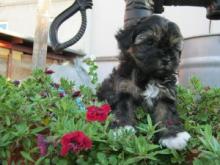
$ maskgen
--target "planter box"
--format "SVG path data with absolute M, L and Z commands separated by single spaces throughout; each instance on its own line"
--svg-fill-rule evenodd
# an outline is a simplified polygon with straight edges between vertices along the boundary
M 215 34 L 213 35 L 205 35 L 186 38 L 184 42 L 184 48 L 182 54 L 180 69 L 179 74 L 179 81 L 181 85 L 188 86 L 189 81 L 193 75 L 199 78 L 205 86 L 218 87 L 220 87 L 220 38 L 220 34 Z

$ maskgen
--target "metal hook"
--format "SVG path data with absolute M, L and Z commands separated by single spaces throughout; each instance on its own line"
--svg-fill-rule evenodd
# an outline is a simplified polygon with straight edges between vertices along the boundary
M 87 24 L 86 9 L 91 9 L 93 4 L 92 5 L 92 0 L 76 0 L 71 6 L 66 9 L 55 18 L 52 23 L 50 27 L 49 34 L 50 39 L 52 47 L 54 51 L 59 52 L 68 47 L 75 44 L 75 43 L 79 41 L 84 34 L 86 29 Z M 73 37 L 69 40 L 62 43 L 59 42 L 58 37 L 58 32 L 59 28 L 64 21 L 71 17 L 78 12 L 79 11 L 80 11 L 82 20 L 81 26 L 79 30 L 74 37 Z

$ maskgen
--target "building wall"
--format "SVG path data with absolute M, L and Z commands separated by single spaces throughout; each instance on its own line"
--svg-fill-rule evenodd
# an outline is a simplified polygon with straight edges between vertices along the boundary
M 10 78 L 14 80 L 22 80 L 24 79 L 31 74 L 32 70 L 32 56 L 18 51 L 12 51 L 12 66 L 13 64 L 12 70 L 12 74 Z M 10 50 L 5 48 L 1 48 L 0 46 L 0 75 L 7 76 L 7 69 L 8 57 Z M 58 60 L 47 58 L 46 62 L 47 66 L 51 66 L 53 64 L 57 64 L 58 62 Z
M 124 6 L 125 8 L 124 0 L 93 0 L 94 7 L 92 11 L 88 11 L 88 27 L 86 33 L 82 39 L 82 40 L 72 47 L 73 49 L 80 50 L 84 51 L 89 56 L 101 57 L 106 56 L 116 56 L 119 52 L 117 47 L 117 43 L 114 37 L 115 33 L 123 26 Z M 0 5 L 0 21 L 8 21 L 8 30 L 14 31 L 28 36 L 34 36 L 34 28 L 36 24 L 35 16 L 37 7 L 37 0 L 1 0 Z M 178 24 L 185 38 L 186 37 L 203 34 L 209 34 L 209 29 L 210 21 L 206 17 L 206 8 L 186 7 L 166 7 L 165 11 L 162 15 L 175 22 Z M 69 38 L 74 34 L 75 34 L 79 27 L 81 22 L 79 13 L 78 15 L 65 22 L 61 28 L 59 32 L 59 37 L 61 41 L 63 41 Z M 52 0 L 50 11 L 51 20 L 59 13 L 73 3 L 73 0 Z M 220 21 L 212 21 L 211 24 L 210 33 L 220 33 Z M 108 73 L 104 74 L 101 72 L 99 73 L 102 80 Z M 100 67 L 105 66 L 104 63 L 100 63 Z

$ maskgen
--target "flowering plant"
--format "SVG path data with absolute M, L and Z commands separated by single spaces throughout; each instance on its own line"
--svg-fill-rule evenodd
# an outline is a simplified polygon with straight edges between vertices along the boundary
M 44 135 L 40 134 L 38 134 L 37 137 L 37 142 L 38 148 L 40 152 L 40 156 L 45 156 L 47 153 L 48 146 L 48 142 L 46 140 Z
M 157 124 L 153 124 L 148 114 L 140 108 L 136 110 L 136 117 L 138 122 L 136 126 L 136 133 L 122 131 L 121 135 L 116 138 L 114 130 L 109 129 L 109 125 L 114 118 L 109 105 L 103 102 L 98 102 L 94 93 L 88 87 L 82 86 L 78 89 L 74 88 L 74 83 L 66 80 L 62 79 L 60 84 L 53 84 L 50 76 L 53 71 L 47 73 L 37 69 L 30 77 L 21 83 L 8 81 L 3 77 L 0 76 L 0 164 L 7 165 L 18 164 L 53 165 L 69 165 L 73 164 L 84 165 L 96 164 L 103 165 L 124 165 L 135 164 L 146 165 L 144 164 L 155 165 L 189 164 L 200 165 L 206 164 L 213 165 L 220 164 L 220 145 L 219 141 L 220 137 L 220 116 L 219 112 L 220 106 L 220 89 L 203 87 L 197 79 L 192 79 L 192 89 L 187 89 L 182 87 L 178 87 L 178 107 L 181 118 L 185 124 L 187 131 L 191 133 L 192 139 L 187 149 L 181 152 L 170 150 L 162 147 L 154 142 L 155 133 L 161 130 L 157 130 Z
M 103 122 L 107 119 L 109 112 L 110 114 L 110 109 L 111 109 L 109 105 L 108 104 L 104 104 L 100 107 L 95 106 L 91 106 L 87 107 L 86 118 L 87 121 L 96 121 Z
M 75 131 L 65 134 L 61 139 L 61 144 L 62 146 L 61 151 L 61 155 L 63 156 L 67 155 L 67 154 L 70 150 L 75 154 L 79 152 L 79 151 L 91 149 L 92 145 L 92 141 L 81 131 Z

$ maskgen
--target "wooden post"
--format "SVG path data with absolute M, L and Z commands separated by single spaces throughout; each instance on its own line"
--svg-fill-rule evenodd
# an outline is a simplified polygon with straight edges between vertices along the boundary
M 12 59 L 13 54 L 12 49 L 9 49 L 9 52 L 7 62 L 7 78 L 11 79 L 12 78 L 13 68 L 13 57 Z
M 34 44 L 32 60 L 32 65 L 33 65 L 32 69 L 40 68 L 41 69 L 45 69 L 46 65 L 47 47 L 48 34 L 49 26 L 49 12 L 48 12 L 51 1 L 52 0 L 38 0 L 37 18 L 37 22 L 35 32 Z

